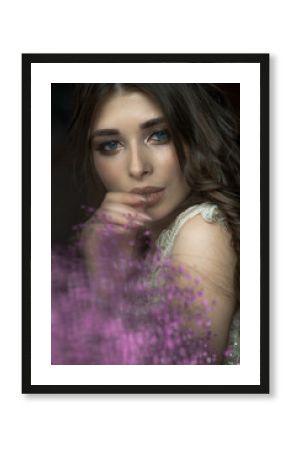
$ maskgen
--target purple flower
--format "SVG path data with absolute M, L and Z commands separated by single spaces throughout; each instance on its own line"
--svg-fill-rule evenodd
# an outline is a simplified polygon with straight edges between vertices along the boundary
M 52 257 L 52 364 L 215 364 L 216 355 L 210 350 L 211 324 L 206 314 L 191 315 L 190 319 L 196 326 L 188 326 L 190 309 L 198 296 L 202 298 L 203 294 L 199 284 L 201 280 L 196 280 L 196 288 L 182 288 L 176 283 L 176 279 L 180 274 L 187 275 L 183 268 L 174 266 L 168 258 L 164 259 L 159 249 L 150 250 L 143 260 L 135 258 L 132 254 L 120 251 L 120 237 L 108 223 L 99 237 L 99 244 L 96 254 L 96 264 L 97 270 L 93 280 L 88 276 L 80 240 L 67 249 L 53 249 Z M 207 299 L 203 298 L 204 304 L 208 304 Z

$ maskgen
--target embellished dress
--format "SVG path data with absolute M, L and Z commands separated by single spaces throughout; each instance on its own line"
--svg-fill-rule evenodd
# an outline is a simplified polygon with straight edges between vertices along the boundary
M 182 226 L 190 219 L 201 213 L 204 220 L 209 223 L 220 223 L 223 227 L 227 227 L 225 219 L 218 208 L 217 205 L 209 203 L 202 203 L 190 207 L 178 215 L 172 224 L 167 228 L 161 232 L 157 239 L 156 244 L 161 251 L 164 257 L 170 257 L 177 236 Z M 240 310 L 238 307 L 233 317 L 229 333 L 226 355 L 224 358 L 223 364 L 228 365 L 233 365 L 240 364 Z

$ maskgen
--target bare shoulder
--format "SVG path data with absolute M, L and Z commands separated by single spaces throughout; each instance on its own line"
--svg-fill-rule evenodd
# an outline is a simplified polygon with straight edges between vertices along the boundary
M 199 286 L 203 290 L 205 297 L 213 308 L 209 315 L 211 322 L 211 330 L 213 334 L 212 346 L 219 356 L 219 361 L 222 361 L 222 355 L 226 346 L 231 322 L 236 305 L 234 277 L 236 265 L 236 255 L 231 243 L 231 235 L 222 224 L 206 222 L 200 214 L 186 221 L 180 229 L 175 240 L 173 249 L 171 255 L 173 262 L 183 266 L 191 277 L 184 279 L 178 280 L 178 283 L 186 287 L 192 285 L 192 280 L 196 280 L 196 276 L 201 280 Z M 196 301 L 193 306 L 192 313 L 203 311 L 203 307 L 202 302 Z
M 189 268 L 194 270 L 205 278 L 211 280 L 214 284 L 222 286 L 231 291 L 233 287 L 234 272 L 236 263 L 236 255 L 231 242 L 231 235 L 221 223 L 207 223 L 200 214 L 186 221 L 179 231 L 174 244 L 172 252 L 172 258 L 179 263 L 183 264 Z
M 200 214 L 190 219 L 184 224 L 179 231 L 175 241 L 172 254 L 176 254 L 180 253 L 185 254 L 189 254 L 206 253 L 213 256 L 216 255 L 217 258 L 222 259 L 226 257 L 230 259 L 234 257 L 235 253 L 231 243 L 231 235 L 229 231 L 227 231 L 225 227 L 219 223 L 212 223 L 206 222 Z

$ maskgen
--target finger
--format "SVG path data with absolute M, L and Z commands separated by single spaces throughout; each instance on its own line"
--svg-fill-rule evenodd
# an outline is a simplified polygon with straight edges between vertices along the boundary
M 140 211 L 137 211 L 136 208 L 127 205 L 112 203 L 105 205 L 101 208 L 103 211 L 107 211 L 116 212 L 122 214 L 130 220 L 131 219 L 150 221 L 152 221 L 151 217 L 147 214 Z
M 141 216 L 136 214 L 136 212 L 130 213 L 126 213 L 118 211 L 115 209 L 106 208 L 108 209 L 103 209 L 99 212 L 98 219 L 102 221 L 103 223 L 107 223 L 115 225 L 121 225 L 127 227 L 144 226 L 147 220 Z

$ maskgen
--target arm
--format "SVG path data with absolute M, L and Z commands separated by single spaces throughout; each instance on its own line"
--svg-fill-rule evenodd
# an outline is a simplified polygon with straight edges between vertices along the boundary
M 236 264 L 236 256 L 231 244 L 231 236 L 222 225 L 215 223 L 206 223 L 200 214 L 185 223 L 180 230 L 174 244 L 172 255 L 172 261 L 177 264 L 183 266 L 192 277 L 192 281 L 181 277 L 176 281 L 180 286 L 185 287 L 193 284 L 196 277 L 201 278 L 201 286 L 209 303 L 214 306 L 212 311 L 207 314 L 212 323 L 211 329 L 213 333 L 211 344 L 212 348 L 218 355 L 218 364 L 222 363 L 223 352 L 227 344 L 229 329 L 236 305 L 234 287 L 234 272 Z M 201 300 L 196 300 L 192 306 L 192 315 L 205 310 Z

